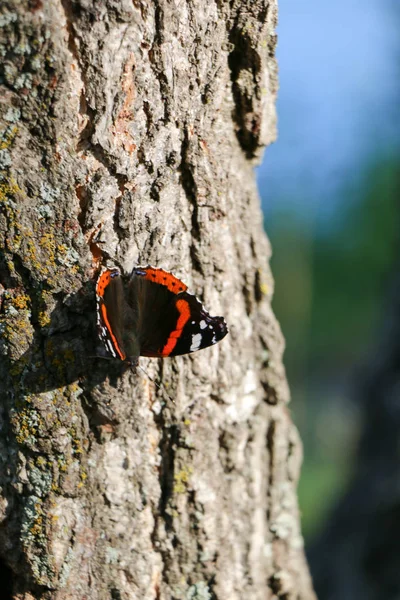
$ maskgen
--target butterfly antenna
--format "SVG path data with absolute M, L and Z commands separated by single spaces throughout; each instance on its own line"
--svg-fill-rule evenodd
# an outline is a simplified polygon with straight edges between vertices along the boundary
M 174 399 L 169 395 L 164 385 L 159 383 L 152 378 L 149 374 L 141 365 L 137 364 L 136 366 L 147 376 L 149 380 L 157 386 L 161 391 L 165 393 L 169 400 L 175 405 L 176 403 Z

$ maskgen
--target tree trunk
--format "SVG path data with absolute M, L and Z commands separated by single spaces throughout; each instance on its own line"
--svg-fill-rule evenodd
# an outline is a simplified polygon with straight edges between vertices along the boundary
M 303 553 L 296 497 L 301 447 L 286 407 L 288 394 L 282 362 L 283 340 L 270 308 L 272 285 L 268 264 L 269 252 L 253 175 L 254 162 L 275 134 L 276 63 L 274 59 L 276 8 L 274 1 L 132 0 L 8 0 L 2 2 L 2 119 L 0 223 L 2 302 L 0 476 L 0 546 L 9 599 L 219 599 L 314 598 Z M 141 364 L 163 387 L 159 390 L 143 371 L 133 372 L 120 362 L 95 358 L 98 344 L 95 327 L 94 281 L 101 262 L 131 270 L 134 265 L 149 263 L 173 271 L 203 298 L 211 313 L 225 315 L 231 334 L 214 348 L 174 359 L 141 359 Z

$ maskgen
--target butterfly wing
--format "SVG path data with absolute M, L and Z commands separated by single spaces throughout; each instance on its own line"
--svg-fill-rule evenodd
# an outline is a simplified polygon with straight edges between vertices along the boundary
M 139 268 L 134 269 L 129 282 L 128 295 L 128 305 L 138 314 L 137 331 L 140 347 L 140 355 L 144 356 L 159 357 L 174 356 L 189 353 L 209 346 L 221 340 L 229 332 L 223 317 L 211 317 L 196 297 L 186 292 L 187 286 L 171 274 L 163 270 L 150 267 Z
M 213 317 L 207 312 L 200 301 L 194 295 L 184 292 L 177 296 L 175 304 L 180 313 L 176 329 L 171 333 L 167 342 L 163 349 L 163 355 L 172 356 L 180 355 L 193 352 L 213 345 L 221 340 L 227 335 L 228 331 L 227 325 L 223 317 L 217 316 Z
M 97 311 L 97 323 L 99 336 L 105 345 L 109 353 L 115 358 L 125 361 L 133 362 L 139 355 L 139 342 L 136 334 L 137 328 L 138 314 L 128 305 L 126 301 L 123 281 L 118 269 L 107 269 L 100 274 L 96 287 Z

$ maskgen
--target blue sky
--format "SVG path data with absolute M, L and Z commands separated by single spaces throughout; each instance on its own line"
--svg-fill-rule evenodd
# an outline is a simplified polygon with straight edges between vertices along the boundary
M 265 151 L 263 163 L 257 171 L 260 191 L 264 209 L 267 214 L 283 204 L 305 214 L 310 210 L 330 214 L 341 206 L 340 191 L 346 181 L 355 181 L 364 164 L 376 154 L 388 153 L 400 145 L 398 98 L 400 63 L 398 37 L 400 14 L 396 0 L 281 0 L 279 8 L 278 49 L 277 53 L 280 73 L 280 92 L 277 100 L 279 140 Z

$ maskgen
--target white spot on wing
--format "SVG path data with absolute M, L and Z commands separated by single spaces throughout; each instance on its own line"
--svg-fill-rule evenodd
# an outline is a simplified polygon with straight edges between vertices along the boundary
M 205 329 L 207 326 L 207 324 L 205 320 L 201 320 L 199 324 L 200 328 L 201 329 Z
M 116 357 L 117 356 L 111 341 L 107 339 L 106 343 L 112 356 Z
M 192 343 L 190 347 L 190 351 L 192 352 L 198 350 L 200 347 L 202 339 L 202 335 L 200 333 L 192 335 Z

